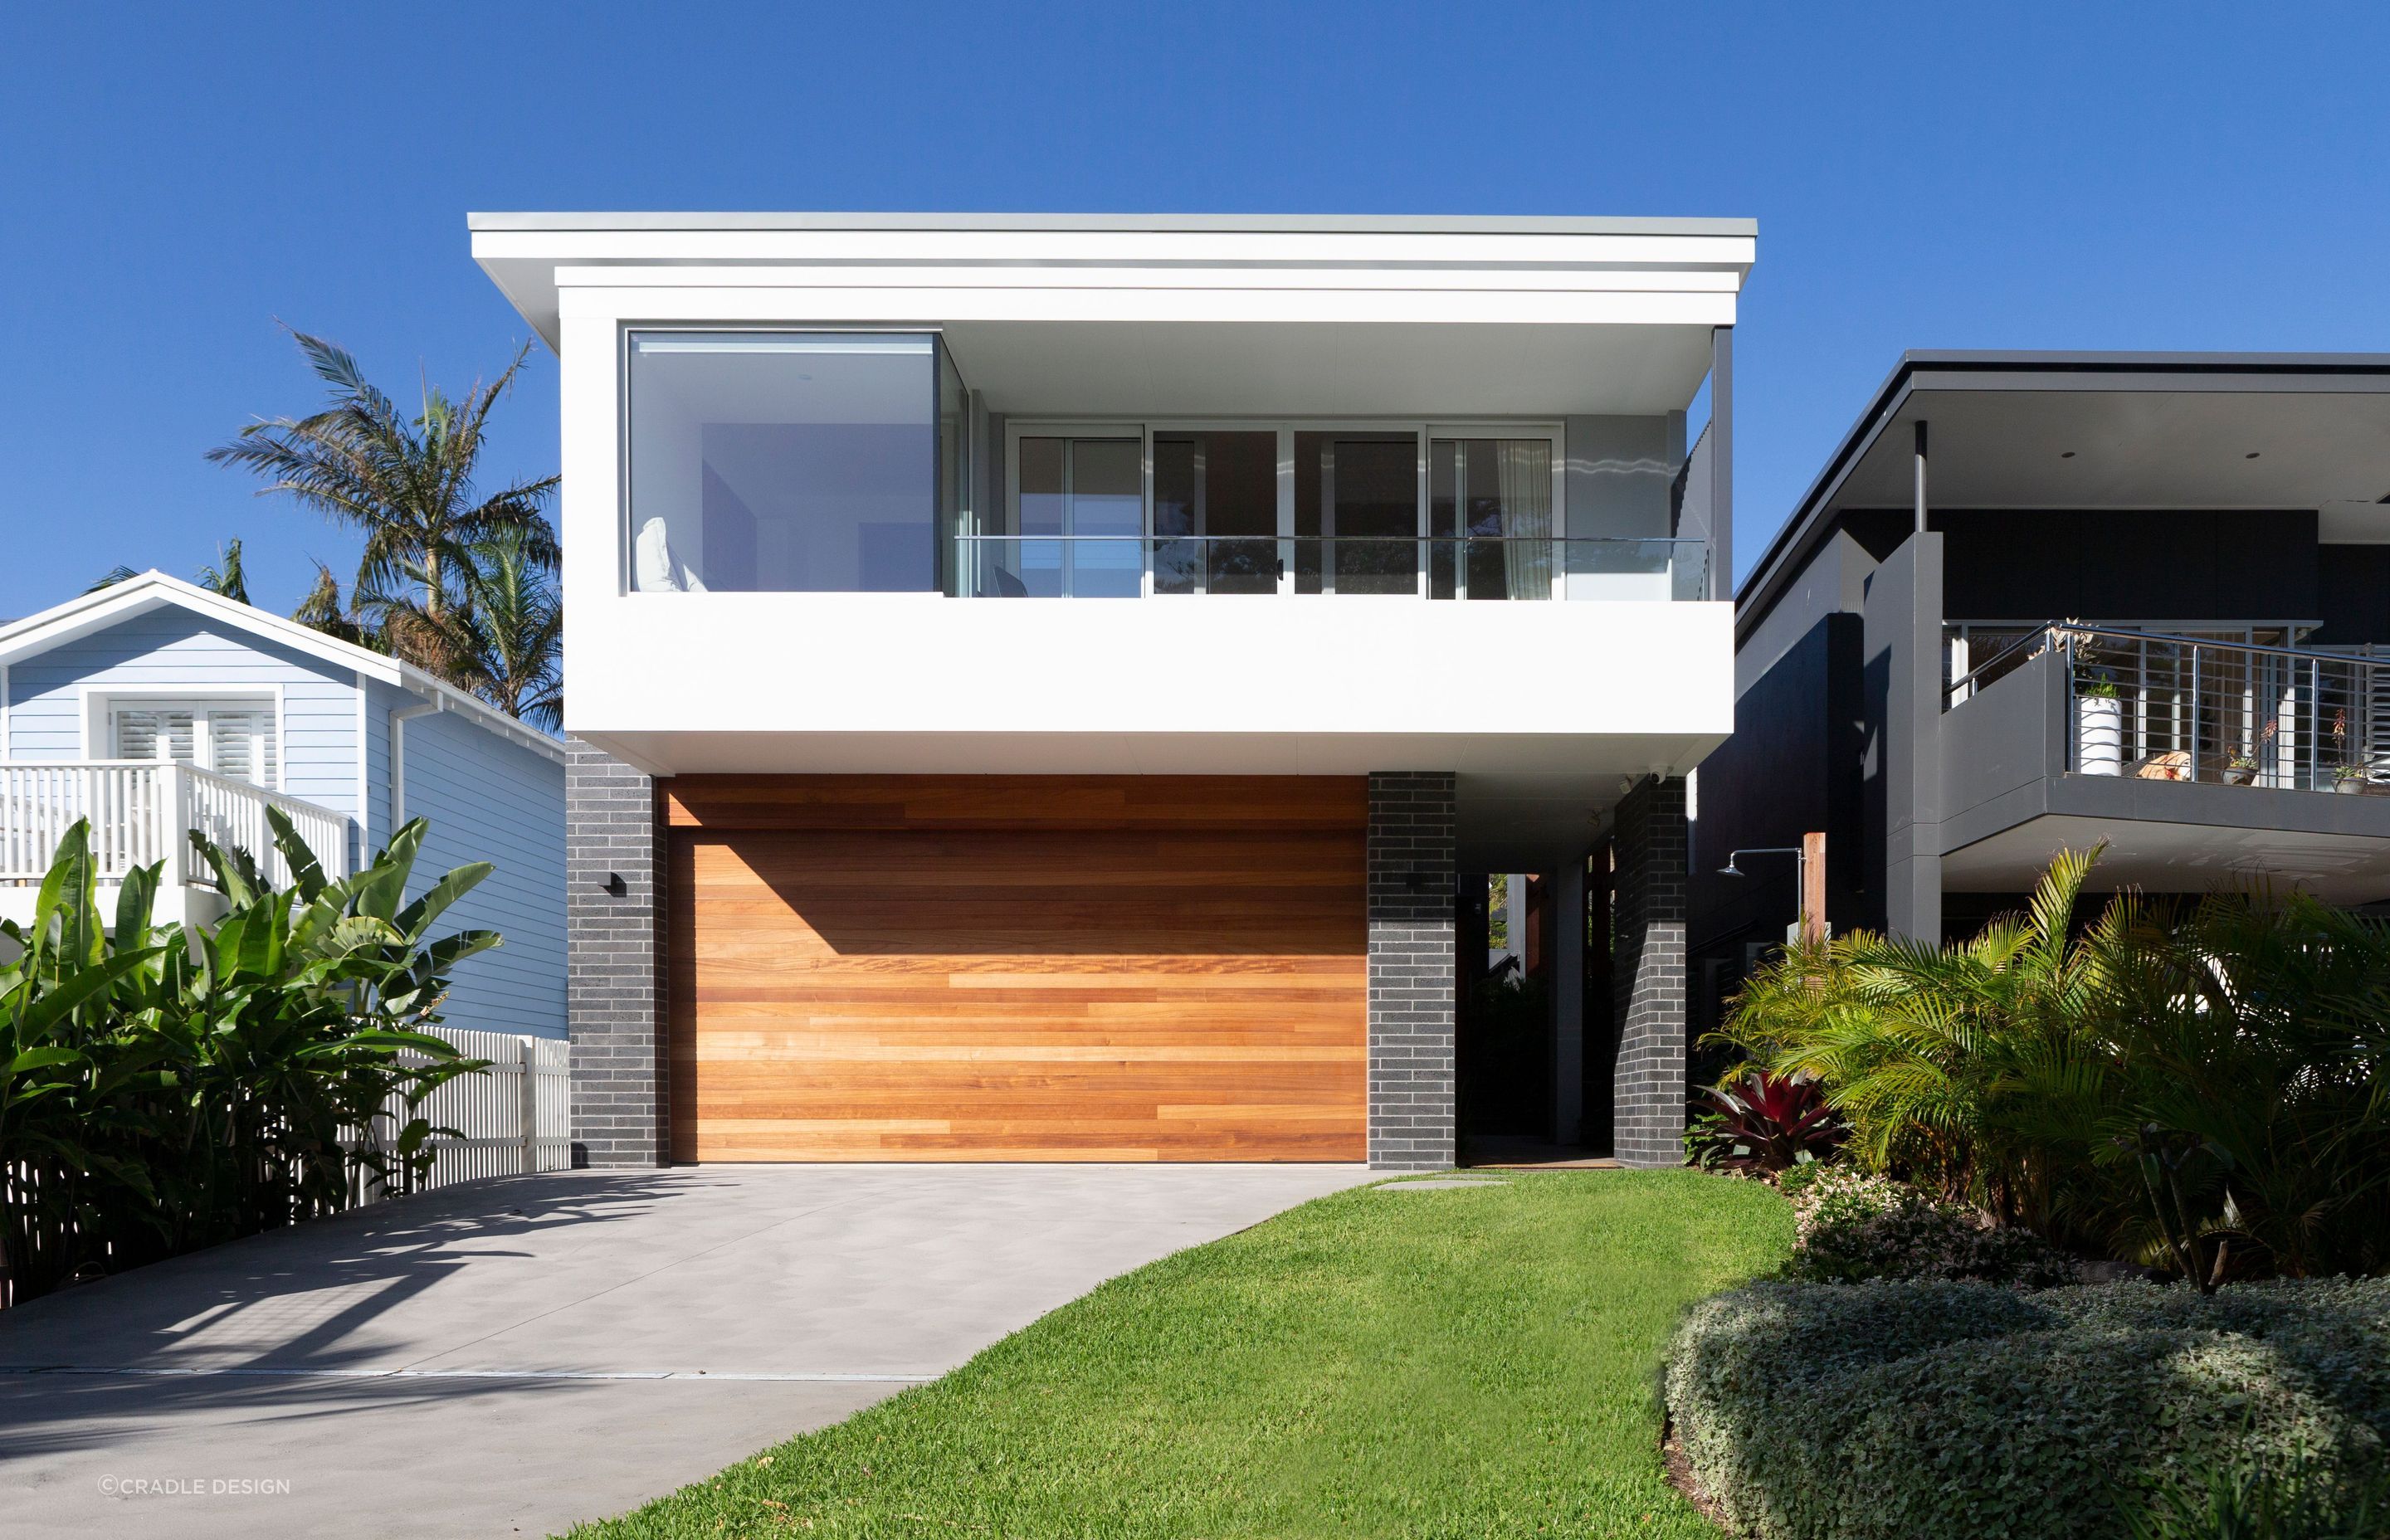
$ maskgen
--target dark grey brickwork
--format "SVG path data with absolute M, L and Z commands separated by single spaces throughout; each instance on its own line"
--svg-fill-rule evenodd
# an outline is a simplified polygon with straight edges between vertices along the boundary
M 1613 984 L 1619 1033 L 1613 1084 L 1614 1112 L 1613 1154 L 1624 1166 L 1656 1167 L 1681 1164 L 1687 1100 L 1686 932 L 1689 852 L 1684 780 L 1645 777 L 1620 802 L 1615 820 Z
M 1368 969 L 1368 1158 L 1373 1167 L 1431 1170 L 1451 1165 L 1456 1158 L 1455 1024 L 1456 960 L 1455 866 L 1456 776 L 1451 773 L 1381 773 L 1369 776 L 1367 867 Z
M 568 1010 L 571 1043 L 572 1123 L 575 1163 L 595 1166 L 657 1166 L 669 1157 L 667 1061 L 662 1014 L 664 978 L 662 880 L 667 866 L 653 781 L 648 776 L 576 739 L 570 744 L 567 782 L 568 856 Z M 608 891 L 613 877 L 621 878 L 622 893 Z

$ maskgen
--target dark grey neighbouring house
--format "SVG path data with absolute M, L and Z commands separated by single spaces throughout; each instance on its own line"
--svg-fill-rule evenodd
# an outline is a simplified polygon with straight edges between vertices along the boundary
M 2390 355 L 1910 353 L 1892 372 L 1754 570 L 1738 596 L 1735 734 L 1696 773 L 1689 934 L 1694 1026 L 1703 1026 L 1796 915 L 1792 862 L 1746 857 L 1741 878 L 1720 875 L 1732 850 L 1795 846 L 1806 831 L 1826 832 L 1828 922 L 1937 939 L 1971 934 L 1990 914 L 2016 906 L 2056 851 L 2107 842 L 2092 886 L 2187 894 L 2260 879 L 2353 906 L 2390 898 Z

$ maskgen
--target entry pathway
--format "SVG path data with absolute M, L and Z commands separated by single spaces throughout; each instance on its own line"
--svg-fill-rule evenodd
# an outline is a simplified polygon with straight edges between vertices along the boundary
M 1107 1278 L 1368 1177 L 1354 1166 L 982 1166 L 714 1167 L 509 1178 L 445 1190 L 199 1253 L 0 1313 L 0 1507 L 10 1539 L 135 1533 L 161 1537 L 542 1535 L 623 1509 L 944 1371 Z

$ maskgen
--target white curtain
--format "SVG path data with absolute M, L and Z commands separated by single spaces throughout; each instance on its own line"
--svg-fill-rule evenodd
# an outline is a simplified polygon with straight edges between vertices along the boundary
M 1494 447 L 1503 535 L 1510 538 L 1504 543 L 1506 597 L 1512 599 L 1546 599 L 1552 597 L 1553 557 L 1551 445 L 1548 439 L 1496 441 Z

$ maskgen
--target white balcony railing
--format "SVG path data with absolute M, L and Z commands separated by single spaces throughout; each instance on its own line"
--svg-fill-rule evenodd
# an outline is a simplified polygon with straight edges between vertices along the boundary
M 61 839 L 77 819 L 88 819 L 99 881 L 118 881 L 134 867 L 163 862 L 163 882 L 213 886 L 213 874 L 191 848 L 187 834 L 196 830 L 222 847 L 246 849 L 276 886 L 289 882 L 288 865 L 274 845 L 266 807 L 282 809 L 328 877 L 348 874 L 349 819 L 339 812 L 194 766 L 162 762 L 0 762 L 0 885 L 38 882 L 51 865 Z

